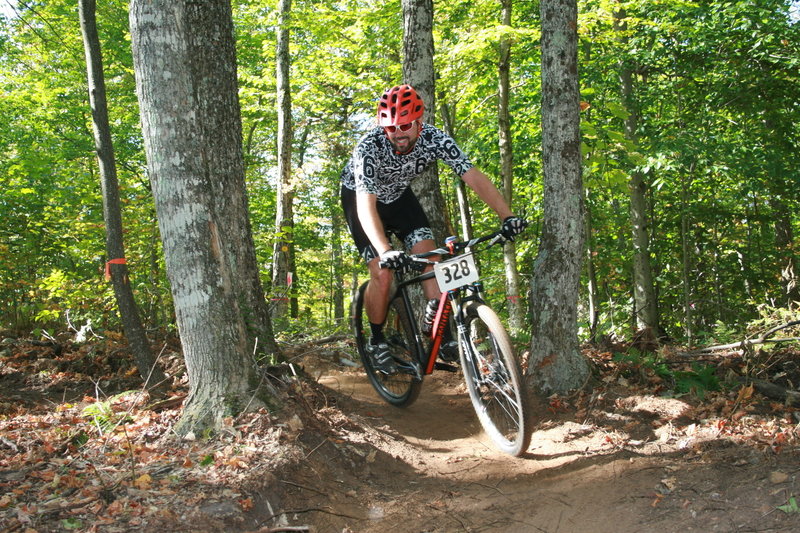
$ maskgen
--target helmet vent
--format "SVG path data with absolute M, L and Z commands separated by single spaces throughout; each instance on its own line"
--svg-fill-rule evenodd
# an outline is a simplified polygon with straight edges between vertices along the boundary
M 395 86 L 384 92 L 380 99 L 378 107 L 378 121 L 381 126 L 401 125 L 409 123 L 422 117 L 424 110 L 424 104 L 422 100 L 415 89 L 409 85 L 405 85 Z

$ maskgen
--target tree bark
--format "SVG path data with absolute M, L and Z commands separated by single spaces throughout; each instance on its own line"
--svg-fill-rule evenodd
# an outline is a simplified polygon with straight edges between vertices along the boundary
M 578 70 L 577 65 L 577 0 L 541 0 L 540 5 L 542 24 L 542 116 L 544 187 L 544 212 L 540 248 L 534 266 L 532 285 L 532 336 L 531 353 L 527 374 L 533 386 L 545 393 L 563 393 L 583 385 L 589 374 L 589 366 L 579 349 L 577 333 L 577 306 L 584 239 L 583 218 L 583 195 L 580 154 Z
M 463 180 L 458 180 L 456 188 L 456 201 L 458 206 L 459 216 L 461 227 L 461 236 L 463 240 L 469 240 L 473 237 L 472 218 L 468 198 L 467 187 Z M 454 112 L 452 112 L 449 104 L 445 102 L 440 105 L 443 121 L 443 130 L 455 139 L 455 129 L 453 123 Z
M 124 331 L 140 375 L 148 388 L 160 396 L 166 389 L 166 377 L 153 356 L 140 316 L 129 280 L 125 254 L 117 172 L 110 127 L 102 60 L 102 52 L 97 30 L 95 0 L 79 0 L 79 14 L 87 67 L 87 75 L 94 139 L 100 175 L 106 238 L 107 268 L 112 284 Z
M 404 81 L 415 88 L 425 103 L 424 122 L 435 124 L 435 81 L 433 32 L 433 0 L 402 0 L 404 23 L 404 49 L 403 72 Z M 441 193 L 437 165 L 432 165 L 412 182 L 412 187 L 428 217 L 437 243 L 443 242 L 447 226 L 447 222 L 444 215 L 444 201 Z
M 693 254 L 691 253 L 690 234 L 689 228 L 690 224 L 690 215 L 689 210 L 691 177 L 685 173 L 681 174 L 681 246 L 682 268 L 681 272 L 684 318 L 684 334 L 687 343 L 690 347 L 694 342 L 694 323 L 692 299 L 693 287 L 691 277 Z M 688 172 L 691 173 L 692 167 Z
M 792 213 L 783 200 L 776 196 L 772 196 L 769 201 L 774 213 L 774 222 L 775 242 L 779 257 L 782 262 L 780 274 L 780 281 L 788 307 L 800 305 L 800 276 L 797 258 L 794 252 L 795 247 L 792 223 Z
M 176 432 L 182 434 L 220 427 L 223 419 L 259 402 L 254 400 L 259 384 L 252 352 L 258 335 L 271 325 L 258 279 L 245 190 L 231 5 L 227 0 L 208 0 L 202 4 L 188 1 L 132 0 L 130 10 L 131 35 L 145 150 L 174 304 L 190 385 L 190 393 Z
M 501 174 L 503 185 L 503 194 L 506 202 L 510 207 L 512 203 L 514 175 L 513 148 L 509 108 L 510 86 L 510 71 L 511 41 L 507 37 L 500 41 L 500 55 L 498 69 L 499 82 L 498 87 L 498 121 L 499 147 L 501 162 Z M 524 306 L 520 289 L 520 276 L 517 268 L 516 253 L 516 244 L 512 241 L 507 241 L 504 246 L 504 258 L 507 304 L 509 315 L 509 328 L 515 334 L 523 329 Z M 512 0 L 502 0 L 502 7 L 501 24 L 507 27 L 511 27 Z
M 629 188 L 633 251 L 633 280 L 636 329 L 650 328 L 655 335 L 660 335 L 656 294 L 653 278 L 649 247 L 649 222 L 647 212 L 647 185 L 641 172 L 633 171 L 630 176 Z M 622 96 L 628 115 L 624 122 L 625 136 L 636 143 L 639 117 L 639 112 L 633 100 L 633 74 L 631 68 L 621 61 L 619 65 Z M 627 29 L 625 9 L 620 9 L 614 13 L 614 26 L 622 43 L 627 39 L 621 33 Z
M 585 222 L 586 256 L 587 294 L 588 308 L 588 317 L 590 336 L 590 342 L 597 342 L 597 331 L 599 320 L 599 292 L 597 280 L 597 273 L 595 263 L 595 248 L 593 236 L 591 201 L 591 197 L 590 190 L 587 190 L 585 201 L 585 214 L 584 218 Z
M 290 65 L 289 48 L 290 37 L 289 24 L 291 9 L 291 0 L 280 0 L 277 39 L 277 67 L 278 165 L 276 223 L 276 240 L 274 246 L 272 272 L 272 317 L 285 319 L 288 312 L 295 272 L 290 268 L 294 239 L 293 201 L 294 197 L 291 163 L 293 136 L 293 127 L 291 111 Z

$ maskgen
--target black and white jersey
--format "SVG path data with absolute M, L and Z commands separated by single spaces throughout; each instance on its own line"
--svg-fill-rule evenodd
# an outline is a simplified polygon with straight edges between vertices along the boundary
M 424 124 L 414 147 L 409 153 L 401 155 L 397 154 L 382 128 L 378 127 L 370 131 L 358 142 L 348 163 L 342 173 L 342 184 L 346 189 L 375 194 L 379 202 L 386 204 L 391 203 L 398 199 L 408 187 L 413 179 L 424 171 L 433 161 L 441 160 L 451 167 L 457 175 L 463 176 L 473 165 L 451 137 L 432 125 Z

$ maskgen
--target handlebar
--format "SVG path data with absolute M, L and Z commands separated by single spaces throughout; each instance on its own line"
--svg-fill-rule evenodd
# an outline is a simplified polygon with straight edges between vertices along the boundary
M 433 256 L 440 255 L 446 255 L 453 256 L 467 249 L 490 240 L 490 243 L 483 249 L 487 249 L 499 243 L 503 243 L 506 239 L 503 236 L 501 230 L 481 237 L 474 238 L 467 241 L 458 241 L 454 242 L 447 247 L 438 248 L 430 251 L 419 254 L 409 254 L 409 258 L 414 262 L 411 267 L 416 270 L 422 270 L 426 264 L 436 263 L 426 258 Z M 387 268 L 383 262 L 379 262 L 380 268 Z
M 465 241 L 457 241 L 452 243 L 452 253 L 450 248 L 446 247 L 440 248 L 420 254 L 416 254 L 409 256 L 415 261 L 425 263 L 431 263 L 431 261 L 424 261 L 425 258 L 435 255 L 456 255 L 464 250 L 487 241 L 492 241 L 484 248 L 487 249 L 497 244 L 505 241 L 501 231 L 498 231 L 490 234 Z

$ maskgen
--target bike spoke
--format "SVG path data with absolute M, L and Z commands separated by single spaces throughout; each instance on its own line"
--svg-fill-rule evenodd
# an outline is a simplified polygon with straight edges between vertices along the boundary
M 365 283 L 360 289 L 353 303 L 353 327 L 359 352 L 364 368 L 372 386 L 385 401 L 396 406 L 407 406 L 415 401 L 421 389 L 421 372 L 414 356 L 414 341 L 413 332 L 406 317 L 401 300 L 396 299 L 390 305 L 384 327 L 384 333 L 398 371 L 389 375 L 375 369 L 371 360 L 364 347 L 368 341 L 369 323 L 364 307 Z
M 466 320 L 466 328 L 462 330 L 461 341 L 465 347 L 463 367 L 472 401 L 482 425 L 491 438 L 501 449 L 513 455 L 518 455 L 523 452 L 529 443 L 530 435 L 526 420 L 526 410 L 523 394 L 521 390 L 521 374 L 513 354 L 510 341 L 496 314 L 483 304 L 476 304 L 470 308 Z

